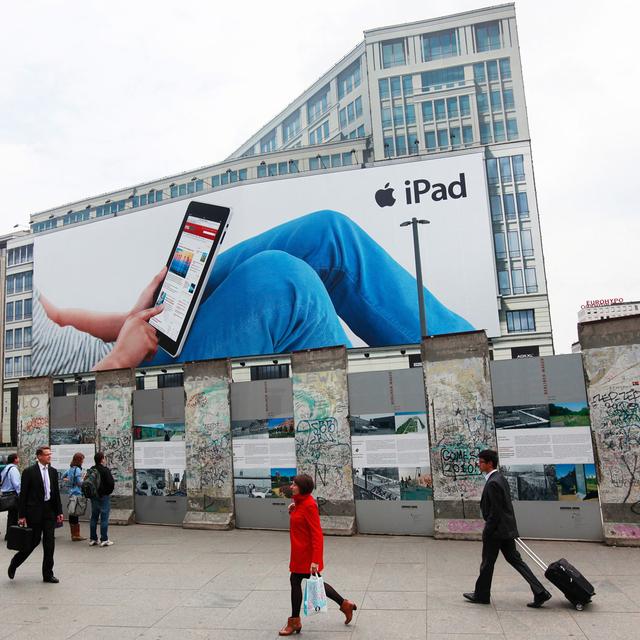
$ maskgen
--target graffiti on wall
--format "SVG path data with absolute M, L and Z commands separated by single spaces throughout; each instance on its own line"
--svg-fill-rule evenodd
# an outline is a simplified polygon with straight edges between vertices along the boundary
M 434 493 L 438 499 L 479 499 L 484 485 L 477 459 L 478 453 L 485 448 L 495 448 L 495 437 L 491 391 L 487 364 L 482 357 L 436 362 L 429 362 L 425 368 L 426 384 L 429 407 L 428 417 Z
M 600 472 L 600 494 L 602 503 L 629 504 L 630 508 L 640 501 L 640 345 L 636 344 L 584 350 L 584 361 L 588 382 L 588 395 L 591 414 L 591 421 Z
M 133 495 L 133 447 L 132 424 L 132 398 L 133 390 L 132 386 L 113 380 L 96 385 L 96 402 L 97 448 L 105 453 L 106 461 L 111 471 L 115 481 L 114 496 L 124 496 L 129 497 Z
M 37 448 L 44 445 L 49 445 L 49 398 L 47 393 L 35 393 L 27 391 L 24 394 L 20 393 L 18 400 L 18 451 L 23 467 L 35 463 Z
M 294 410 L 297 467 L 298 473 L 307 473 L 315 480 L 317 497 L 332 501 L 353 500 L 353 489 L 350 432 L 348 417 L 347 375 L 345 370 L 331 370 L 327 371 L 298 373 L 293 375 Z
M 233 492 L 232 448 L 230 431 L 231 419 L 229 400 L 229 379 L 205 375 L 186 375 L 185 380 L 186 401 L 185 412 L 185 439 L 187 462 L 187 490 L 189 509 L 193 511 L 207 511 L 220 510 L 222 505 L 229 505 L 225 508 L 230 511 Z

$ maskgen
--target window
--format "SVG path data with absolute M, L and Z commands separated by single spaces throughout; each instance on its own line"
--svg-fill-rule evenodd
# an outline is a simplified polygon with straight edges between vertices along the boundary
M 514 196 L 513 194 L 503 194 L 504 209 L 508 220 L 516 220 L 516 214 Z
M 248 179 L 247 178 L 247 170 L 245 167 L 244 169 L 240 169 L 238 172 L 238 176 L 240 181 Z
M 180 387 L 184 386 L 183 382 L 183 373 L 170 373 L 166 374 L 162 374 L 157 376 L 157 386 L 159 389 L 173 387 Z
M 498 69 L 498 64 L 496 60 L 491 60 L 486 62 L 487 74 L 488 79 L 491 83 L 499 80 Z
M 404 124 L 404 114 L 402 106 L 394 106 L 393 111 L 393 120 L 395 126 L 400 126 Z
M 400 77 L 396 76 L 390 79 L 391 89 L 391 97 L 401 97 L 401 90 Z
M 257 177 L 260 178 L 266 177 L 266 164 L 263 163 L 257 167 Z
M 328 109 L 328 96 L 329 86 L 327 85 L 314 95 L 307 103 L 308 123 L 311 124 L 320 118 Z
M 500 29 L 499 21 L 497 21 L 480 24 L 475 26 L 476 46 L 476 51 L 481 52 L 493 50 L 501 48 Z
M 27 376 L 31 375 L 31 355 L 24 355 L 23 358 L 23 375 Z
M 448 131 L 446 130 L 438 130 L 437 134 L 438 140 L 438 145 L 441 149 L 444 148 L 448 147 L 449 143 L 448 135 Z
M 450 29 L 428 34 L 422 36 L 423 54 L 423 61 L 427 61 L 450 57 L 459 55 L 458 37 L 456 29 Z
M 537 293 L 538 289 L 536 274 L 535 268 L 525 268 L 525 277 L 526 287 L 527 293 Z
M 5 350 L 9 350 L 13 349 L 13 330 L 7 330 L 5 333 Z
M 22 332 L 23 334 L 22 328 L 18 328 L 14 330 L 14 348 L 18 349 L 22 348 L 23 344 L 22 343 Z
M 529 211 L 528 200 L 526 192 L 519 192 L 516 194 L 517 208 L 518 212 L 521 218 L 529 218 Z
M 502 103 L 501 94 L 500 90 L 492 90 L 490 93 L 491 109 L 493 114 L 494 113 L 502 111 Z
M 5 358 L 5 377 L 12 377 L 13 373 L 13 359 L 11 358 Z
M 480 83 L 485 83 L 486 81 L 485 67 L 484 63 L 477 63 L 473 65 L 474 78 L 475 82 Z
M 14 317 L 14 303 L 9 301 L 6 305 L 5 316 L 6 322 L 10 322 L 13 321 Z
M 513 166 L 513 170 L 516 181 L 525 181 L 525 176 L 523 159 L 523 155 L 516 155 L 512 156 Z
M 533 248 L 531 231 L 529 229 L 521 230 L 522 253 L 524 257 L 532 257 L 534 254 Z
M 510 62 L 509 58 L 504 58 L 499 60 L 500 69 L 500 73 L 503 80 L 511 79 L 511 75 Z
M 469 145 L 473 143 L 473 131 L 472 126 L 463 126 L 463 142 L 465 145 Z
M 287 117 L 283 123 L 282 128 L 282 132 L 283 142 L 286 143 L 294 138 L 299 134 L 301 129 L 300 111 L 299 109 Z
M 512 269 L 511 273 L 513 286 L 513 292 L 515 295 L 524 293 L 524 289 L 523 276 L 522 269 Z
M 423 122 L 427 123 L 433 121 L 433 102 L 422 102 L 422 114 Z
M 338 75 L 338 98 L 341 99 L 355 88 L 359 86 L 361 82 L 361 67 L 360 58 Z
M 493 125 L 494 139 L 495 142 L 503 142 L 505 139 L 504 121 L 500 120 L 495 120 Z
M 383 128 L 386 128 L 391 127 L 391 108 L 389 107 L 383 107 L 381 111 L 382 119 L 382 124 Z
M 509 333 L 535 331 L 535 314 L 533 309 L 528 310 L 512 311 L 506 311 L 507 328 Z
M 513 89 L 509 88 L 503 88 L 503 94 L 504 110 L 511 110 L 515 109 L 515 103 L 514 98 Z
M 18 356 L 14 358 L 14 377 L 18 377 L 22 375 L 22 360 L 21 356 Z
M 459 97 L 460 111 L 462 116 L 470 116 L 470 100 L 468 95 L 464 95 Z
M 355 114 L 356 118 L 361 117 L 363 113 L 362 104 L 362 99 L 363 98 L 359 97 L 354 101 L 355 110 Z
M 409 154 L 417 154 L 419 150 L 419 141 L 415 133 L 410 133 L 408 137 L 409 150 Z
M 353 154 L 350 152 L 344 152 L 346 153 L 342 153 L 342 166 L 348 166 L 353 164 Z
M 327 141 L 329 137 L 329 121 L 327 120 L 316 129 L 310 132 L 309 137 L 309 141 L 311 145 L 320 144 L 324 141 Z
M 459 127 L 452 127 L 449 131 L 451 145 L 455 147 L 459 146 L 461 142 L 460 134 L 460 130 Z
M 413 96 L 413 75 L 406 75 L 402 77 L 402 81 L 403 91 L 405 96 Z
M 433 131 L 426 131 L 425 134 L 426 143 L 427 149 L 432 150 L 436 149 L 436 139 L 435 132 Z
M 276 150 L 276 133 L 275 129 L 261 139 L 260 146 L 261 153 L 270 153 Z
M 405 53 L 404 42 L 403 38 L 398 40 L 387 41 L 382 43 L 382 51 L 383 67 L 388 68 L 405 64 Z
M 487 168 L 487 172 L 488 180 L 489 184 L 497 184 L 499 181 L 498 172 L 498 168 L 497 159 L 493 158 L 489 158 L 486 160 Z
M 380 79 L 378 85 L 379 83 L 379 91 L 380 99 L 387 99 L 390 97 L 389 84 L 389 79 L 385 78 L 386 79 Z
M 481 144 L 487 144 L 491 143 L 492 139 L 491 132 L 491 127 L 489 123 L 480 123 L 480 134 Z
M 346 109 L 344 108 L 339 110 L 339 122 L 340 128 L 346 128 L 348 123 L 347 120 L 347 116 Z
M 446 102 L 447 102 L 447 111 L 449 119 L 459 117 L 458 99 L 456 97 L 452 98 L 448 98 Z
M 201 179 L 199 179 L 195 181 L 195 189 L 196 191 L 200 191 L 204 190 L 204 181 Z
M 518 130 L 517 123 L 516 119 L 507 119 L 507 136 L 508 140 L 513 140 L 518 138 Z
M 273 177 L 278 175 L 278 167 L 277 163 L 271 163 L 267 165 L 267 173 L 269 177 Z
M 389 136 L 385 136 L 384 139 L 384 147 L 385 157 L 390 157 L 394 155 L 394 152 L 393 137 Z
M 512 181 L 511 163 L 509 157 L 504 157 L 499 159 L 501 179 L 503 183 L 511 183 Z
M 407 125 L 416 124 L 415 107 L 413 104 L 406 104 L 405 107 L 405 120 Z
M 220 178 L 217 174 L 216 176 L 212 176 L 211 180 L 212 186 L 212 188 L 216 188 L 216 187 L 220 186 Z
M 490 195 L 490 205 L 492 220 L 497 221 L 502 221 L 502 201 L 500 195 Z
M 10 266 L 22 264 L 33 261 L 33 244 L 23 246 L 14 248 L 8 250 L 8 265 Z
M 15 307 L 14 320 L 18 321 L 23 319 L 23 300 L 19 300 L 15 302 Z
M 502 232 L 494 233 L 496 259 L 506 259 L 507 255 L 505 244 L 505 236 Z
M 514 258 L 516 257 L 520 257 L 520 250 L 518 236 L 518 231 L 508 231 L 508 241 L 509 253 L 510 257 Z
M 23 346 L 26 348 L 30 347 L 32 343 L 32 328 L 30 327 L 25 327 L 23 330 Z
M 401 155 L 407 155 L 406 143 L 406 139 L 404 135 L 397 135 L 395 140 L 396 142 L 396 155 L 400 156 Z
M 487 98 L 487 93 L 483 91 L 478 91 L 476 96 L 478 112 L 481 114 L 489 112 L 489 108 Z
M 296 160 L 290 160 L 289 163 L 289 173 L 298 173 L 299 171 L 298 161 Z M 244 178 L 241 177 L 241 179 L 246 179 L 246 173 Z
M 457 66 L 425 72 L 421 73 L 422 86 L 424 92 L 434 89 L 440 89 L 444 87 L 452 87 L 456 85 L 464 85 L 464 66 Z
M 502 295 L 510 295 L 511 291 L 508 272 L 505 270 L 499 270 L 498 273 L 499 293 Z
M 445 105 L 445 101 L 441 99 L 442 100 L 436 100 L 434 103 L 435 106 L 436 120 L 442 120 L 446 119 Z

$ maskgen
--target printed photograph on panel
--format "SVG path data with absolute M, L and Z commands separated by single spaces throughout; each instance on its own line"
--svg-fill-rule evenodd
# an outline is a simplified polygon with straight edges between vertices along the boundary
M 173 469 L 140 469 L 135 471 L 135 487 L 136 495 L 143 496 L 163 497 L 170 496 L 186 496 L 186 474 L 185 470 Z
M 431 500 L 433 496 L 432 476 L 428 467 L 401 467 L 398 469 L 400 488 L 400 499 L 409 501 L 416 500 Z
M 402 412 L 395 413 L 395 431 L 398 435 L 410 433 L 422 433 L 426 434 L 426 413 Z
M 552 427 L 590 426 L 590 414 L 588 405 L 585 401 L 584 403 L 554 403 L 549 405 L 550 421 Z
M 354 468 L 354 495 L 356 500 L 400 500 L 400 490 L 399 471 L 397 467 L 379 468 L 381 467 L 371 467 L 369 468 Z
M 557 493 L 559 501 L 597 500 L 598 496 L 598 488 L 595 468 L 595 464 L 555 464 L 557 480 Z
M 296 474 L 296 468 L 281 468 L 271 468 L 271 489 L 274 495 L 273 497 L 290 497 L 290 490 L 289 488 Z
M 511 490 L 511 496 L 513 500 L 547 501 L 554 501 L 558 500 L 556 484 L 555 465 L 510 465 L 508 466 L 502 466 L 501 470 L 508 482 Z
M 350 416 L 349 422 L 352 435 L 391 435 L 395 433 L 395 418 L 393 414 L 366 414 L 358 416 Z
M 185 437 L 185 423 L 152 423 L 150 424 L 135 424 L 133 430 L 133 440 L 138 441 L 157 442 L 184 441 Z
M 67 426 L 63 427 L 52 427 L 50 431 L 50 445 L 77 444 L 93 444 L 95 441 L 95 428 L 92 426 Z
M 494 419 L 496 429 L 548 428 L 550 426 L 549 405 L 527 405 L 525 406 L 506 406 L 494 408 Z
M 268 438 L 291 438 L 295 437 L 294 421 L 292 416 L 288 418 L 273 418 L 268 420 Z
M 276 497 L 271 487 L 271 469 L 234 469 L 234 488 L 236 497 L 247 498 L 269 498 Z
M 231 425 L 232 438 L 269 438 L 269 420 L 265 419 L 254 419 L 252 420 L 232 420 Z

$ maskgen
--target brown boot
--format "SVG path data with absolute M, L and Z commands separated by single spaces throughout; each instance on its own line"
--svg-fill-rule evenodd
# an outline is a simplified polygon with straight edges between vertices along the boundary
M 300 617 L 289 617 L 286 626 L 282 628 L 279 632 L 279 636 L 289 636 L 295 633 L 299 634 L 301 632 L 302 626 L 300 621 Z
M 86 540 L 86 538 L 81 536 L 80 527 L 79 523 L 75 524 L 70 523 L 72 539 L 72 541 L 82 541 Z
M 344 613 L 345 617 L 345 625 L 347 625 L 351 622 L 353 615 L 353 611 L 357 610 L 356 604 L 345 599 L 339 609 Z

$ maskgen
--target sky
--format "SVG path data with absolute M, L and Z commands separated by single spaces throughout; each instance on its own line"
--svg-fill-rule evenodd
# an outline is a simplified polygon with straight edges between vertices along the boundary
M 328 0 L 319 4 L 281 0 L 275 4 L 248 0 L 241 4 L 187 0 L 85 1 L 22 0 L 4 5 L 0 35 L 0 234 L 27 223 L 30 214 L 105 192 L 222 161 L 361 41 L 366 29 L 442 16 L 486 6 L 477 0 L 420 1 Z M 577 311 L 586 300 L 609 298 L 640 299 L 638 245 L 640 222 L 633 177 L 640 166 L 637 87 L 639 75 L 633 53 L 640 10 L 632 1 L 523 0 L 515 2 L 556 353 L 568 353 L 576 335 Z

